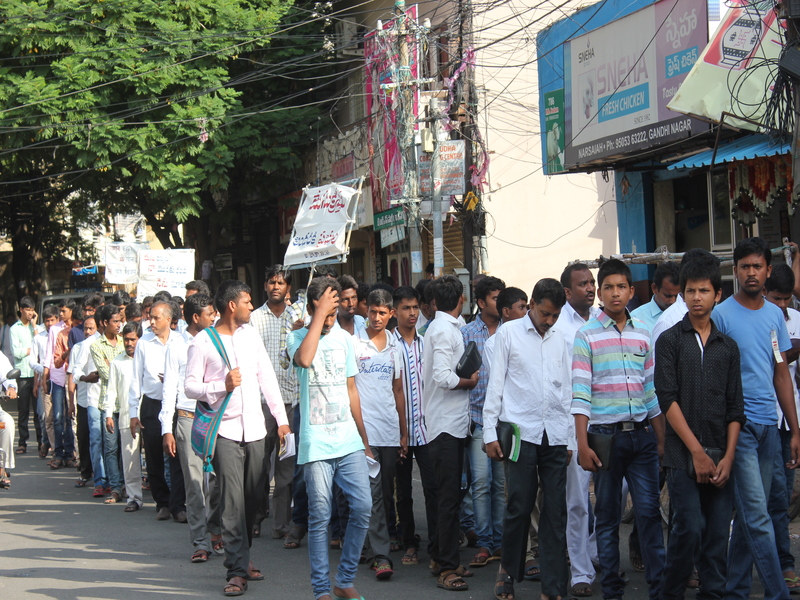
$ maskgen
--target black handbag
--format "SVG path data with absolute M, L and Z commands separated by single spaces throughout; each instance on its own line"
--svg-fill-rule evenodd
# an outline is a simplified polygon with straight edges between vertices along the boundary
M 482 365 L 482 359 L 475 340 L 468 343 L 468 344 L 456 367 L 455 373 L 461 378 L 467 379 L 471 377 L 473 373 L 477 372 Z

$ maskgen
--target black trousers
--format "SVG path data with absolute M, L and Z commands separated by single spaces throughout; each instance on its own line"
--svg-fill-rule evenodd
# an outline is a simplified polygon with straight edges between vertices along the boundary
M 536 500 L 540 481 L 543 493 L 539 524 L 539 540 L 542 595 L 565 596 L 567 592 L 567 580 L 569 575 L 566 556 L 566 531 L 567 517 L 566 500 L 567 446 L 550 446 L 545 431 L 541 445 L 522 441 L 519 458 L 516 462 L 504 461 L 507 495 L 507 502 L 504 514 L 502 546 L 502 567 L 517 581 L 522 581 L 524 577 L 527 540 L 530 523 L 530 515 Z
M 430 551 L 432 559 L 440 564 L 442 570 L 456 570 L 460 564 L 459 544 L 460 528 L 461 483 L 466 438 L 458 438 L 443 432 L 428 444 L 437 488 L 437 506 L 436 535 Z
M 427 524 L 428 548 L 429 555 L 436 535 L 437 507 L 437 489 L 434 471 L 429 455 L 429 448 L 427 444 L 420 446 L 409 446 L 406 458 L 399 462 L 396 467 L 396 506 L 402 541 L 406 548 L 412 547 L 419 548 L 419 541 L 416 535 L 416 527 L 413 508 L 412 479 L 414 457 L 419 468 L 423 491 Z
M 169 507 L 170 513 L 174 516 L 181 512 L 186 512 L 186 496 L 182 468 L 177 453 L 175 457 L 166 456 L 170 475 L 169 492 Z M 173 416 L 173 423 L 172 432 L 174 437 L 177 427 L 178 414 L 176 409 Z
M 79 456 L 79 464 L 78 468 L 81 478 L 86 480 L 92 479 L 93 471 L 90 453 L 90 438 L 87 408 L 79 406 L 76 402 L 77 414 L 77 429 L 76 433 Z M 101 427 L 105 428 L 105 419 L 102 419 Z
M 31 409 L 33 413 L 34 428 L 36 433 L 37 444 L 41 444 L 41 430 L 38 411 L 37 410 L 37 399 L 33 394 L 33 377 L 17 378 L 18 387 L 17 391 L 19 446 L 26 447 L 29 437 L 29 423 Z
M 147 473 L 153 499 L 158 509 L 170 506 L 170 491 L 165 478 L 164 467 L 164 458 L 162 442 L 161 425 L 158 416 L 161 409 L 161 401 L 143 396 L 139 409 L 139 419 L 143 427 L 142 434 L 147 466 Z

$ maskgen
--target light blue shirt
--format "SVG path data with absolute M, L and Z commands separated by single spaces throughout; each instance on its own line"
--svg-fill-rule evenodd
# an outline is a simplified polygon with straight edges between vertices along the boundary
M 654 297 L 649 302 L 640 306 L 631 312 L 631 316 L 635 317 L 647 325 L 651 332 L 659 318 L 664 311 L 659 306 L 656 302 Z
M 732 296 L 715 308 L 712 314 L 712 318 L 720 331 L 734 339 L 739 345 L 745 413 L 747 419 L 761 425 L 775 425 L 779 422 L 776 407 L 777 398 L 773 381 L 775 361 L 772 343 L 772 336 L 774 331 L 780 351 L 785 352 L 791 348 L 791 343 L 781 309 L 766 300 L 760 310 L 751 310 L 744 307 Z

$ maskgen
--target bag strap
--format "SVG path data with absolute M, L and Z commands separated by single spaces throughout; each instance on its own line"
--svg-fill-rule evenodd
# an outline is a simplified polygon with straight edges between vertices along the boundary
M 221 339 L 219 334 L 214 326 L 206 328 L 206 330 L 211 340 L 219 354 L 224 361 L 229 370 L 232 370 L 231 364 L 223 343 Z

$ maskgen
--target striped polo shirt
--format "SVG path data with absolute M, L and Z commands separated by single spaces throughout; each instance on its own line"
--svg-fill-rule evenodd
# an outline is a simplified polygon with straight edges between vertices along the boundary
M 654 362 L 650 339 L 650 331 L 644 323 L 630 315 L 621 333 L 611 318 L 602 311 L 597 317 L 591 319 L 578 330 L 574 341 L 572 370 L 573 399 L 571 413 L 588 416 L 591 424 L 608 424 L 626 421 L 639 421 L 659 415 L 660 411 L 654 388 Z

